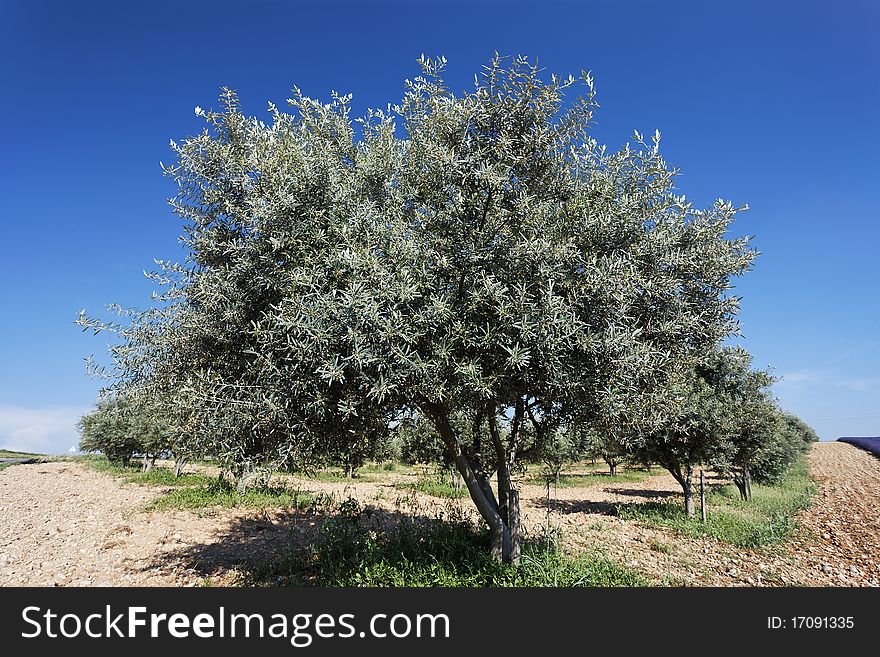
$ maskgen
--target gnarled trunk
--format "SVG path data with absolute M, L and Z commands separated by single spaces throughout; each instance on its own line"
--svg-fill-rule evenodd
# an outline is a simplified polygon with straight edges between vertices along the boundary
M 490 554 L 499 561 L 507 563 L 518 563 L 521 551 L 520 509 L 518 491 L 513 489 L 510 476 L 512 451 L 503 449 L 495 422 L 490 419 L 490 430 L 496 449 L 496 472 L 498 479 L 498 496 L 496 500 L 487 476 L 477 468 L 463 449 L 450 423 L 446 409 L 439 405 L 425 403 L 423 410 L 434 423 L 478 511 L 490 529 Z
M 258 473 L 257 469 L 252 464 L 248 464 L 243 466 L 237 475 L 236 489 L 239 494 L 245 494 L 248 484 L 257 477 Z

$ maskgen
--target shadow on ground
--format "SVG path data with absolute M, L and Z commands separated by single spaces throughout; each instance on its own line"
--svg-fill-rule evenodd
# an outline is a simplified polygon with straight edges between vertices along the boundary
M 548 499 L 544 498 L 535 501 L 535 506 L 564 514 L 584 513 L 614 516 L 618 515 L 615 503 L 603 501 L 567 500 Z
M 639 489 L 604 488 L 604 492 L 621 496 L 640 497 L 650 499 L 666 499 L 674 497 L 680 494 L 670 491 L 660 491 Z
M 250 571 L 264 564 L 273 562 L 292 550 L 306 546 L 315 540 L 323 517 L 303 512 L 282 512 L 234 519 L 216 541 L 209 543 L 183 544 L 157 554 L 144 570 L 157 569 L 183 570 L 204 578 L 221 576 L 232 571 Z
M 348 513 L 283 512 L 235 519 L 215 542 L 177 546 L 157 554 L 144 570 L 160 569 L 185 572 L 203 578 L 217 578 L 220 583 L 262 586 L 320 584 L 320 576 L 312 559 L 313 549 L 321 545 L 324 560 L 338 547 L 340 559 L 356 556 L 366 562 L 399 559 L 401 547 L 412 552 L 407 558 L 415 562 L 423 559 L 427 565 L 446 563 L 455 568 L 466 551 L 476 545 L 483 551 L 481 532 L 464 523 L 367 506 Z M 449 544 L 454 548 L 446 553 L 409 544 L 439 529 L 439 534 L 456 534 Z M 336 530 L 322 537 L 321 527 L 329 521 Z M 386 543 L 386 537 L 395 536 L 396 543 Z M 226 577 L 234 574 L 233 582 L 226 581 Z

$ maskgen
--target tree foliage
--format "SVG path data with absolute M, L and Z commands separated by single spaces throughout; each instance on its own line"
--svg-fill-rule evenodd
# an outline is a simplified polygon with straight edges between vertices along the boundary
M 674 190 L 675 173 L 661 157 L 659 131 L 647 143 L 639 133 L 619 151 L 610 152 L 590 136 L 595 102 L 592 76 L 549 78 L 524 58 L 494 58 L 476 78 L 474 90 L 456 96 L 443 83 L 444 60 L 421 59 L 422 74 L 408 83 L 402 102 L 353 122 L 347 95 L 323 104 L 295 92 L 288 113 L 270 105 L 270 123 L 243 116 L 235 93 L 225 90 L 220 112 L 197 111 L 207 123 L 204 132 L 172 146 L 177 160 L 164 169 L 179 187 L 172 205 L 183 221 L 188 260 L 180 265 L 163 262 L 154 277 L 164 290 L 153 308 L 108 325 L 82 316 L 82 326 L 118 332 L 110 374 L 130 396 L 172 398 L 196 448 L 216 455 L 242 478 L 260 467 L 299 467 L 382 440 L 399 419 L 416 414 L 431 425 L 491 532 L 493 555 L 513 562 L 519 558 L 519 501 L 511 476 L 528 441 L 536 448 L 567 421 L 606 427 L 630 437 L 667 424 L 679 390 L 700 380 L 689 374 L 704 354 L 736 329 L 737 298 L 729 294 L 732 279 L 749 269 L 754 254 L 746 240 L 726 236 L 737 210 L 722 199 L 699 211 Z M 688 426 L 699 422 L 694 408 L 674 415 Z M 688 462 L 704 454 L 702 447 L 688 455 Z M 565 99 L 578 84 L 583 95 Z
M 168 425 L 154 407 L 146 406 L 133 399 L 123 396 L 115 396 L 102 398 L 97 403 L 95 409 L 81 418 L 77 424 L 81 435 L 80 450 L 86 452 L 102 452 L 110 462 L 128 466 L 135 455 L 143 456 L 145 470 L 159 456 L 170 449 L 171 432 Z
M 754 480 L 760 483 L 770 484 L 777 483 L 792 464 L 807 452 L 813 443 L 819 439 L 815 431 L 800 418 L 790 413 L 782 411 L 778 415 L 774 430 L 767 440 L 757 452 L 751 468 L 751 473 Z

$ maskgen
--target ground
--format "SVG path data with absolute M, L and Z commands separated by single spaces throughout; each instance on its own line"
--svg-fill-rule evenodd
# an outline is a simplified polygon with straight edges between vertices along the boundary
M 278 510 L 217 509 L 145 511 L 147 504 L 168 489 L 124 482 L 73 460 L 7 467 L 0 474 L 0 586 L 187 586 L 234 583 L 241 567 L 280 555 L 291 543 L 310 541 L 321 518 L 312 515 Z M 614 504 L 673 498 L 680 491 L 672 478 L 657 469 L 641 481 L 552 490 L 549 501 L 545 486 L 521 484 L 525 529 L 559 528 L 567 551 L 598 548 L 655 583 L 682 586 L 880 586 L 880 567 L 875 558 L 880 551 L 880 517 L 876 504 L 880 490 L 880 459 L 849 444 L 817 442 L 809 455 L 810 472 L 818 487 L 812 506 L 798 514 L 798 527 L 790 541 L 764 549 L 740 549 L 710 538 L 688 538 L 617 517 Z M 470 500 L 452 501 L 401 490 L 396 484 L 415 473 L 377 473 L 353 482 L 323 482 L 307 479 L 288 481 L 304 490 L 342 500 L 350 497 L 390 514 L 402 512 L 433 516 L 453 505 L 470 514 Z

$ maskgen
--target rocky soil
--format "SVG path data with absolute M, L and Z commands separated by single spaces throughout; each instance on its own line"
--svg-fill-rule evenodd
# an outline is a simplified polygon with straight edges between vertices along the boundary
M 279 510 L 206 509 L 193 511 L 144 511 L 147 504 L 168 489 L 126 483 L 73 461 L 10 466 L 0 472 L 0 586 L 186 586 L 234 583 L 238 569 L 278 556 L 291 545 L 311 541 L 321 518 Z M 671 477 L 657 472 L 642 481 L 553 490 L 549 501 L 544 486 L 521 485 L 525 527 L 534 531 L 547 524 L 560 529 L 569 550 L 600 549 L 621 562 L 646 574 L 654 583 L 693 586 L 878 586 L 880 571 L 875 555 L 880 554 L 880 459 L 845 443 L 818 443 L 809 456 L 811 472 L 819 487 L 812 506 L 799 515 L 799 529 L 786 544 L 758 550 L 741 550 L 712 539 L 692 539 L 618 518 L 615 504 L 663 499 L 677 494 L 677 485 Z M 450 504 L 464 514 L 472 513 L 469 501 L 451 502 L 400 490 L 394 485 L 408 475 L 384 474 L 371 481 L 328 483 L 289 478 L 287 484 L 342 500 L 350 497 L 388 513 L 450 514 Z

